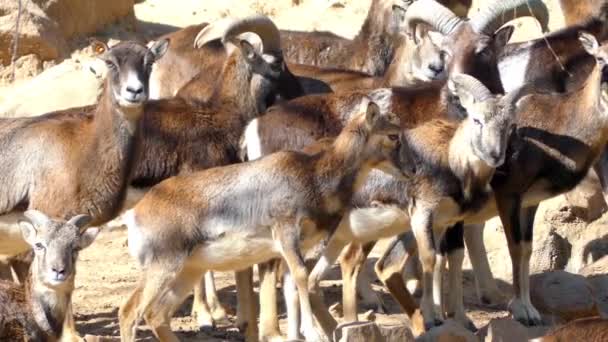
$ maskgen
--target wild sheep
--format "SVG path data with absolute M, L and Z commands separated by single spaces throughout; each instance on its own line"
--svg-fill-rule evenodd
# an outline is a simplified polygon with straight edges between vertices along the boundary
M 477 214 L 465 219 L 465 223 L 479 224 L 497 214 L 501 217 L 509 247 L 513 271 L 514 297 L 510 302 L 509 309 L 516 319 L 527 325 L 535 325 L 541 322 L 540 315 L 531 303 L 529 295 L 529 260 L 531 253 L 534 215 L 539 202 L 572 189 L 582 180 L 603 150 L 608 139 L 608 126 L 606 110 L 605 76 L 608 59 L 608 45 L 604 44 L 600 46 L 595 37 L 587 33 L 581 33 L 579 38 L 583 46 L 596 60 L 596 65 L 582 88 L 573 92 L 561 94 L 553 93 L 549 94 L 533 93 L 522 98 L 518 103 L 514 121 L 516 128 L 510 139 L 506 161 L 497 171 L 491 183 L 495 200 Z M 451 281 L 450 288 L 462 280 L 455 276 Z M 546 120 L 548 112 L 555 117 L 550 120 Z M 449 271 L 457 269 L 462 266 L 456 264 Z M 423 268 L 426 261 L 422 260 Z
M 95 50 L 108 67 L 108 72 L 104 90 L 97 105 L 69 109 L 29 118 L 0 119 L 0 167 L 1 181 L 0 209 L 2 225 L 0 229 L 0 255 L 12 256 L 28 250 L 30 246 L 24 240 L 16 223 L 25 209 L 36 209 L 54 217 L 69 217 L 83 212 L 92 217 L 91 225 L 100 225 L 114 218 L 122 207 L 138 147 L 140 121 L 148 94 L 148 78 L 152 65 L 166 50 L 168 42 L 163 40 L 149 48 L 133 42 L 123 42 L 111 48 L 100 42 L 93 42 Z M 72 334 L 76 335 L 71 315 L 69 319 Z
M 197 36 L 196 44 L 201 47 L 216 45 L 219 40 L 229 55 L 210 99 L 206 102 L 193 105 L 179 98 L 151 101 L 146 107 L 142 125 L 143 138 L 141 152 L 133 173 L 133 184 L 138 187 L 154 185 L 169 177 L 218 166 L 240 162 L 239 149 L 240 137 L 247 123 L 265 111 L 266 107 L 273 102 L 279 85 L 279 76 L 284 69 L 278 29 L 269 18 L 262 16 L 252 16 L 246 18 L 225 20 L 206 26 Z M 197 286 L 193 311 L 201 328 L 205 329 L 213 326 L 213 316 L 219 318 L 225 314 L 212 290 L 211 275 L 207 275 L 209 302 L 204 302 L 205 289 Z M 118 227 L 124 222 L 122 217 L 111 224 Z M 247 328 L 258 328 L 253 323 Z
M 606 0 L 590 0 L 586 1 L 568 0 L 559 0 L 560 6 L 565 19 L 566 26 L 570 26 L 580 24 L 589 18 L 597 15 L 601 7 L 606 4 Z
M 87 215 L 77 215 L 66 221 L 53 219 L 36 210 L 29 210 L 23 213 L 28 220 L 19 223 L 24 239 L 34 250 L 34 256 L 28 276 L 23 285 L 0 280 L 0 339 L 7 341 L 23 340 L 25 336 L 28 341 L 68 341 L 64 332 L 70 333 L 72 312 L 71 297 L 73 291 L 76 271 L 75 265 L 79 252 L 91 244 L 99 232 L 98 228 L 86 228 L 93 218 Z
M 304 76 L 322 81 L 328 85 L 334 91 L 344 91 L 362 89 L 371 89 L 385 87 L 395 87 L 399 86 L 406 87 L 418 85 L 428 82 L 445 79 L 446 73 L 447 54 L 440 48 L 443 39 L 441 35 L 432 31 L 420 29 L 416 31 L 417 39 L 412 39 L 407 36 L 402 37 L 403 42 L 399 45 L 391 62 L 383 76 L 371 76 L 362 72 L 332 68 L 322 68 L 315 66 L 295 64 L 290 64 L 290 70 L 300 77 Z
M 122 338 L 126 341 L 134 340 L 137 321 L 144 316 L 158 338 L 175 339 L 169 327 L 170 317 L 205 270 L 239 270 L 280 255 L 285 259 L 296 281 L 303 313 L 303 329 L 309 341 L 321 340 L 314 327 L 307 289 L 307 272 L 302 260 L 299 245 L 304 250 L 328 232 L 324 230 L 328 223 L 338 221 L 351 195 L 371 167 L 383 167 L 401 176 L 403 172 L 393 169 L 405 159 L 402 154 L 394 155 L 398 144 L 386 137 L 399 131 L 399 119 L 394 114 L 382 113 L 376 105 L 370 102 L 365 111 L 351 120 L 329 150 L 312 156 L 295 152 L 281 152 L 256 161 L 221 167 L 169 179 L 154 187 L 127 215 L 130 254 L 143 265 L 144 273 L 141 283 L 121 308 L 119 315 Z
M 297 68 L 297 64 L 312 65 L 319 67 L 362 72 L 367 75 L 381 77 L 385 74 L 402 41 L 399 35 L 401 21 L 406 10 L 415 0 L 373 0 L 365 22 L 356 38 L 349 40 L 328 32 L 302 32 L 281 30 L 281 43 L 284 48 L 285 59 L 290 63 L 282 75 L 282 84 L 281 89 L 285 88 L 282 98 L 289 99 L 306 94 L 324 92 L 328 90 L 323 85 L 308 78 L 295 76 L 290 71 L 291 67 Z M 189 82 L 188 90 L 182 90 L 180 96 L 200 100 L 206 99 L 221 71 L 221 66 L 226 56 L 224 49 L 219 44 L 212 44 L 198 50 L 191 47 L 197 33 L 208 24 L 204 23 L 190 26 L 162 37 L 173 41 L 165 57 L 154 68 L 151 78 L 151 98 L 165 98 L 172 97 Z M 471 0 L 441 0 L 459 15 L 464 17 L 471 6 Z M 315 62 L 319 58 L 324 61 Z

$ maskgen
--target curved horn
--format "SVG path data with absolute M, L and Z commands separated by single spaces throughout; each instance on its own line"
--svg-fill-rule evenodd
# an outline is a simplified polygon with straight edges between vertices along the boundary
M 34 226 L 39 227 L 43 226 L 48 223 L 50 219 L 47 215 L 40 211 L 31 209 L 33 210 L 28 210 L 24 212 L 24 215 Z
M 478 101 L 483 101 L 491 97 L 492 97 L 492 93 L 484 86 L 482 82 L 471 76 L 466 74 L 456 74 L 451 77 L 451 82 L 455 84 L 454 91 L 456 95 L 460 96 L 459 92 L 459 88 L 466 90 L 470 94 Z
M 224 18 L 222 19 L 207 25 L 201 29 L 201 31 L 197 35 L 194 40 L 194 48 L 200 48 L 212 41 L 221 39 L 229 26 L 237 19 L 229 18 Z
M 456 27 L 464 21 L 454 14 L 451 10 L 444 6 L 433 0 L 418 0 L 411 5 L 406 12 L 405 23 L 408 34 L 413 35 L 415 32 L 417 25 L 421 23 L 427 23 L 435 29 L 445 35 L 448 35 L 454 31 Z
M 471 18 L 471 24 L 476 32 L 490 35 L 507 22 L 520 17 L 529 16 L 535 17 L 541 25 L 543 32 L 548 32 L 549 13 L 545 4 L 540 0 L 494 0 L 493 2 L 482 9 Z
M 280 34 L 279 30 L 271 19 L 262 15 L 255 15 L 233 22 L 226 30 L 222 41 L 227 41 L 233 37 L 246 32 L 252 32 L 256 34 L 261 38 L 263 47 L 263 53 L 276 54 L 281 54 Z

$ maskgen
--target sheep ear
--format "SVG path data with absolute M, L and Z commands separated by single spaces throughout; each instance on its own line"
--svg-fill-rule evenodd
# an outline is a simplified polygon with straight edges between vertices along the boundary
M 370 101 L 367 107 L 365 118 L 366 122 L 369 126 L 373 128 L 381 115 L 379 106 L 375 103 Z
M 243 39 L 239 41 L 239 47 L 241 50 L 244 56 L 249 60 L 253 60 L 255 57 L 257 53 L 255 47 L 247 40 Z
M 29 222 L 24 220 L 20 220 L 18 223 L 23 237 L 26 242 L 33 247 L 35 243 L 35 239 L 37 235 L 37 231 L 34 225 L 33 224 Z
M 84 249 L 91 245 L 97 236 L 100 231 L 100 229 L 96 227 L 92 227 L 94 228 L 89 228 L 87 229 L 80 235 L 79 244 L 78 244 L 80 249 Z
M 90 38 L 90 44 L 95 54 L 98 56 L 103 54 L 109 50 L 109 48 L 107 44 L 101 41 L 94 38 Z
M 84 214 L 80 214 L 82 215 L 77 215 L 68 220 L 67 223 L 75 226 L 80 230 L 82 230 L 87 225 L 91 222 L 92 218 L 91 216 Z
M 588 53 L 594 56 L 596 55 L 599 48 L 599 44 L 596 38 L 592 34 L 585 32 L 580 32 L 578 37 L 583 47 L 587 52 Z
M 474 94 L 470 92 L 468 88 L 464 86 L 458 81 L 458 77 L 451 77 L 448 82 L 448 88 L 452 94 L 458 98 L 462 106 L 467 109 L 474 105 L 476 101 Z
M 149 49 L 150 52 L 155 56 L 155 60 L 159 60 L 166 52 L 168 50 L 169 44 L 169 39 L 165 38 L 154 43 Z
M 511 38 L 514 32 L 514 27 L 511 25 L 507 25 L 498 30 L 494 35 L 494 44 L 495 48 L 500 49 L 504 48 L 507 44 Z

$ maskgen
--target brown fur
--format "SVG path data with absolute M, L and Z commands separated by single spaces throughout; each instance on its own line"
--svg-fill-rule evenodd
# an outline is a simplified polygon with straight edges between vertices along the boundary
M 207 219 L 220 218 L 240 227 L 242 220 L 250 221 L 252 240 L 262 230 L 271 229 L 274 242 L 281 245 L 281 251 L 296 279 L 301 302 L 305 305 L 308 300 L 306 293 L 306 270 L 302 262 L 297 241 L 301 238 L 305 240 L 313 238 L 336 223 L 357 183 L 357 175 L 363 163 L 371 163 L 370 156 L 364 157 L 372 132 L 397 131 L 396 118 L 381 116 L 371 123 L 370 114 L 355 117 L 345 128 L 328 151 L 314 155 L 309 155 L 293 152 L 278 153 L 250 163 L 232 165 L 168 179 L 152 189 L 134 209 L 134 226 L 129 226 L 140 242 L 133 252 L 147 271 L 158 269 L 149 275 L 173 278 L 167 271 L 186 267 L 191 272 L 202 273 L 206 268 L 221 269 L 251 266 L 227 259 L 207 266 L 194 264 L 195 260 L 188 261 L 189 257 L 208 248 L 213 248 L 234 233 L 239 233 L 228 226 L 219 228 L 229 230 L 215 235 L 215 227 L 209 227 Z M 156 284 L 151 280 L 142 284 L 145 288 L 138 288 L 120 311 L 121 333 L 126 340 L 132 340 L 133 326 L 137 321 L 136 306 L 156 311 L 154 306 L 155 296 L 145 297 L 142 304 L 140 292 L 146 293 L 147 286 L 157 287 L 165 281 Z M 144 313 L 158 338 L 172 336 L 164 321 L 173 314 L 177 303 L 168 303 L 170 312 L 164 318 L 154 319 L 160 312 Z M 248 220 L 253 213 L 241 206 L 254 206 L 259 213 L 250 218 L 265 223 L 261 226 Z M 182 301 L 191 283 L 186 282 L 175 301 Z M 241 203 L 234 203 L 231 199 L 235 192 L 254 197 L 240 197 Z M 245 174 L 257 178 L 261 182 L 243 182 L 240 178 Z M 267 189 L 264 195 L 265 201 L 259 202 L 258 189 Z M 297 195 L 291 199 L 278 194 L 284 192 Z M 180 285 L 187 278 L 180 278 L 172 284 Z M 174 265 L 167 269 L 161 266 L 167 262 Z M 304 312 L 310 316 L 310 310 L 304 306 Z M 190 281 L 199 277 L 189 276 Z M 186 211 L 186 215 L 174 214 Z M 273 203 L 280 198 L 281 204 Z M 266 178 L 273 173 L 272 180 Z M 377 154 L 379 147 L 373 147 Z M 247 253 L 246 249 L 238 253 Z
M 604 318 L 596 317 L 584 318 L 573 321 L 559 327 L 553 329 L 546 335 L 532 341 L 545 342 L 561 342 L 578 341 L 599 342 L 608 340 L 608 320 Z
M 527 42 L 508 44 L 499 58 L 501 63 L 517 62 L 517 57 L 523 55 L 530 55 L 529 61 L 525 73 L 524 83 L 528 84 L 532 83 L 536 91 L 551 91 L 562 92 L 576 90 L 584 83 L 594 66 L 594 59 L 585 52 L 578 40 L 578 32 L 583 31 L 591 33 L 602 43 L 608 36 L 608 31 L 606 27 L 606 21 L 608 14 L 608 8 L 604 8 L 602 11 L 573 26 L 551 33 L 542 38 Z M 507 67 L 500 72 L 508 76 L 511 71 Z M 577 5 L 583 5 L 588 2 L 576 1 Z
M 606 0 L 589 0 L 585 1 L 571 0 L 561 0 L 559 1 L 565 20 L 566 26 L 570 26 L 580 24 L 592 17 L 598 14 L 601 10 L 602 6 L 606 4 Z

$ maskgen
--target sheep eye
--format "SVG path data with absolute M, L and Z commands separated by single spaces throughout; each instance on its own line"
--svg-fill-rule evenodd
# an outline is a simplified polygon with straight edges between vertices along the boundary
M 111 69 L 115 69 L 116 67 L 116 66 L 112 61 L 106 60 L 105 63 L 107 67 Z
M 473 119 L 473 122 L 477 125 L 481 127 L 482 126 L 482 122 L 481 121 L 477 119 Z
M 396 135 L 390 134 L 392 135 L 388 135 L 389 140 L 393 141 L 397 141 L 398 139 L 398 135 Z
M 36 250 L 43 250 L 44 248 L 44 247 L 42 243 L 39 242 L 34 245 L 34 246 Z

